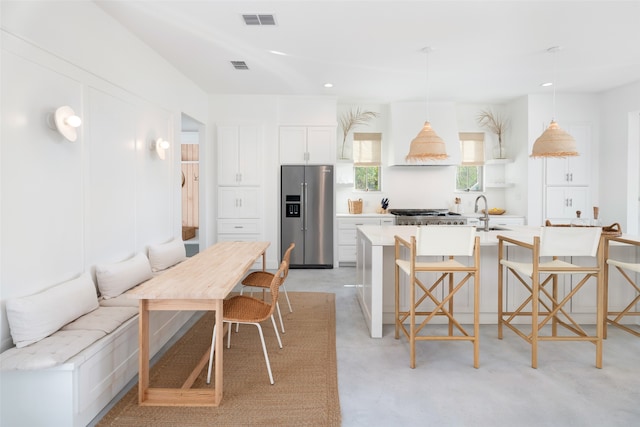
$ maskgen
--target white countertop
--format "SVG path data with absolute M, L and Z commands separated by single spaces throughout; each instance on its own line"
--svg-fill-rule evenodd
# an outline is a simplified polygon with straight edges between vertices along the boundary
M 416 235 L 416 226 L 394 226 L 362 225 L 357 228 L 362 232 L 365 238 L 369 240 L 373 246 L 395 246 L 395 241 L 394 236 L 397 235 L 407 240 L 413 235 Z M 541 227 L 535 226 L 514 226 L 504 226 L 502 230 L 482 231 L 478 231 L 477 234 L 480 238 L 480 242 L 481 246 L 490 246 L 498 244 L 497 236 L 501 235 L 515 239 L 524 242 L 533 243 L 533 237 L 540 234 Z M 636 236 L 624 234 L 620 237 L 635 241 L 640 241 L 640 236 Z M 612 242 L 617 245 L 617 242 Z
M 341 213 L 336 213 L 336 218 L 355 218 L 360 217 L 383 218 L 395 218 L 395 215 L 389 214 L 381 214 L 373 212 L 365 212 L 361 214 Z M 502 215 L 489 215 L 489 217 L 493 219 L 508 218 L 525 218 L 521 215 L 512 215 L 504 214 Z M 479 218 L 485 215 L 484 214 L 474 213 L 462 213 L 461 216 L 468 218 Z
M 394 218 L 394 215 L 390 214 L 381 214 L 373 212 L 367 213 L 358 214 L 342 213 L 336 213 L 336 217 L 339 218 L 356 218 L 360 217 L 381 218 Z
M 503 218 L 524 218 L 524 215 L 513 215 L 509 214 L 493 215 L 490 214 L 489 217 L 492 218 L 496 219 Z M 461 216 L 469 218 L 479 218 L 484 216 L 484 214 L 480 213 L 462 213 Z
M 389 226 L 363 225 L 357 227 L 369 241 L 375 246 L 391 246 L 395 245 L 394 235 L 398 235 L 408 240 L 411 236 L 416 234 L 416 226 Z M 478 230 L 477 234 L 480 238 L 480 242 L 482 246 L 498 245 L 497 235 L 501 235 L 511 237 L 518 240 L 532 242 L 533 236 L 538 235 L 540 231 L 540 227 L 526 226 L 511 226 L 507 229 L 484 232 Z

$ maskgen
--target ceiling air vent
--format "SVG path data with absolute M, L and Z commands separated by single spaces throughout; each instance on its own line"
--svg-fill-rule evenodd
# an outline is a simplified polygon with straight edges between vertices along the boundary
M 269 14 L 242 14 L 243 18 L 246 25 L 272 25 L 270 26 L 276 25 L 274 16 Z
M 249 69 L 245 61 L 231 61 L 231 63 L 236 70 L 247 70 Z

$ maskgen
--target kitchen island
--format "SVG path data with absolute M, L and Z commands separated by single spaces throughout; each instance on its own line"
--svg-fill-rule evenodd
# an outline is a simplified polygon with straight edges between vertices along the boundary
M 383 324 L 394 324 L 395 300 L 394 287 L 395 243 L 394 236 L 398 235 L 407 240 L 416 233 L 416 226 L 390 226 L 362 225 L 357 228 L 356 291 L 357 297 L 372 338 L 381 338 L 383 334 Z M 480 315 L 480 324 L 497 324 L 498 235 L 508 236 L 518 240 L 532 242 L 534 236 L 539 234 L 540 227 L 528 226 L 510 226 L 500 230 L 484 231 L 479 232 L 481 248 Z M 456 317 L 463 323 L 472 323 L 472 295 L 461 294 L 455 302 Z M 612 282 L 609 287 L 610 293 L 609 299 L 610 307 L 624 306 L 624 301 L 629 301 L 626 287 L 617 285 Z M 590 316 L 595 310 L 594 302 L 577 300 L 573 307 L 578 314 L 582 313 L 585 317 Z M 523 292 L 513 283 L 507 283 L 506 298 L 507 306 L 514 304 Z M 511 260 L 519 257 L 524 260 L 531 257 L 530 252 L 517 247 L 506 247 L 507 255 Z M 616 257 L 634 261 L 638 258 L 635 250 L 625 247 L 615 247 Z M 408 299 L 405 291 L 401 291 L 400 298 L 401 304 Z M 636 241 L 638 236 L 628 236 Z

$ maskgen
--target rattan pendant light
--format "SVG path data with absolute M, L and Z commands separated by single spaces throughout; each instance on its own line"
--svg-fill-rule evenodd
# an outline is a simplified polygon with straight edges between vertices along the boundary
M 576 142 L 574 138 L 560 127 L 553 117 L 549 126 L 534 143 L 532 150 L 531 157 L 560 157 L 575 156 L 579 155 Z M 554 70 L 553 93 L 553 113 L 555 117 L 555 94 L 556 90 L 555 65 L 555 55 L 560 48 L 557 46 L 547 49 L 546 51 L 554 55 Z
M 427 47 L 422 50 L 427 58 L 426 74 L 427 78 L 427 95 L 426 99 L 427 111 L 427 119 L 423 127 L 416 137 L 411 141 L 409 154 L 406 157 L 406 161 L 413 162 L 427 160 L 440 160 L 448 158 L 444 141 L 436 133 L 432 128 L 429 119 L 429 99 L 428 58 L 431 48 Z

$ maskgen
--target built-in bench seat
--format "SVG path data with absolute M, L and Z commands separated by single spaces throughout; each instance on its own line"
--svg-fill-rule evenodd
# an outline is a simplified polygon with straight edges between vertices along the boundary
M 100 296 L 96 292 L 96 286 L 88 273 L 34 295 L 7 301 L 7 314 L 15 346 L 0 355 L 2 406 L 0 425 L 59 426 L 85 426 L 107 405 L 138 372 L 138 300 L 127 296 L 127 291 L 185 258 L 184 245 L 177 239 L 170 243 L 149 247 L 149 257 L 139 254 L 126 261 L 95 267 L 97 286 Z M 162 312 L 150 313 L 150 354 L 154 356 L 192 316 L 193 312 Z

